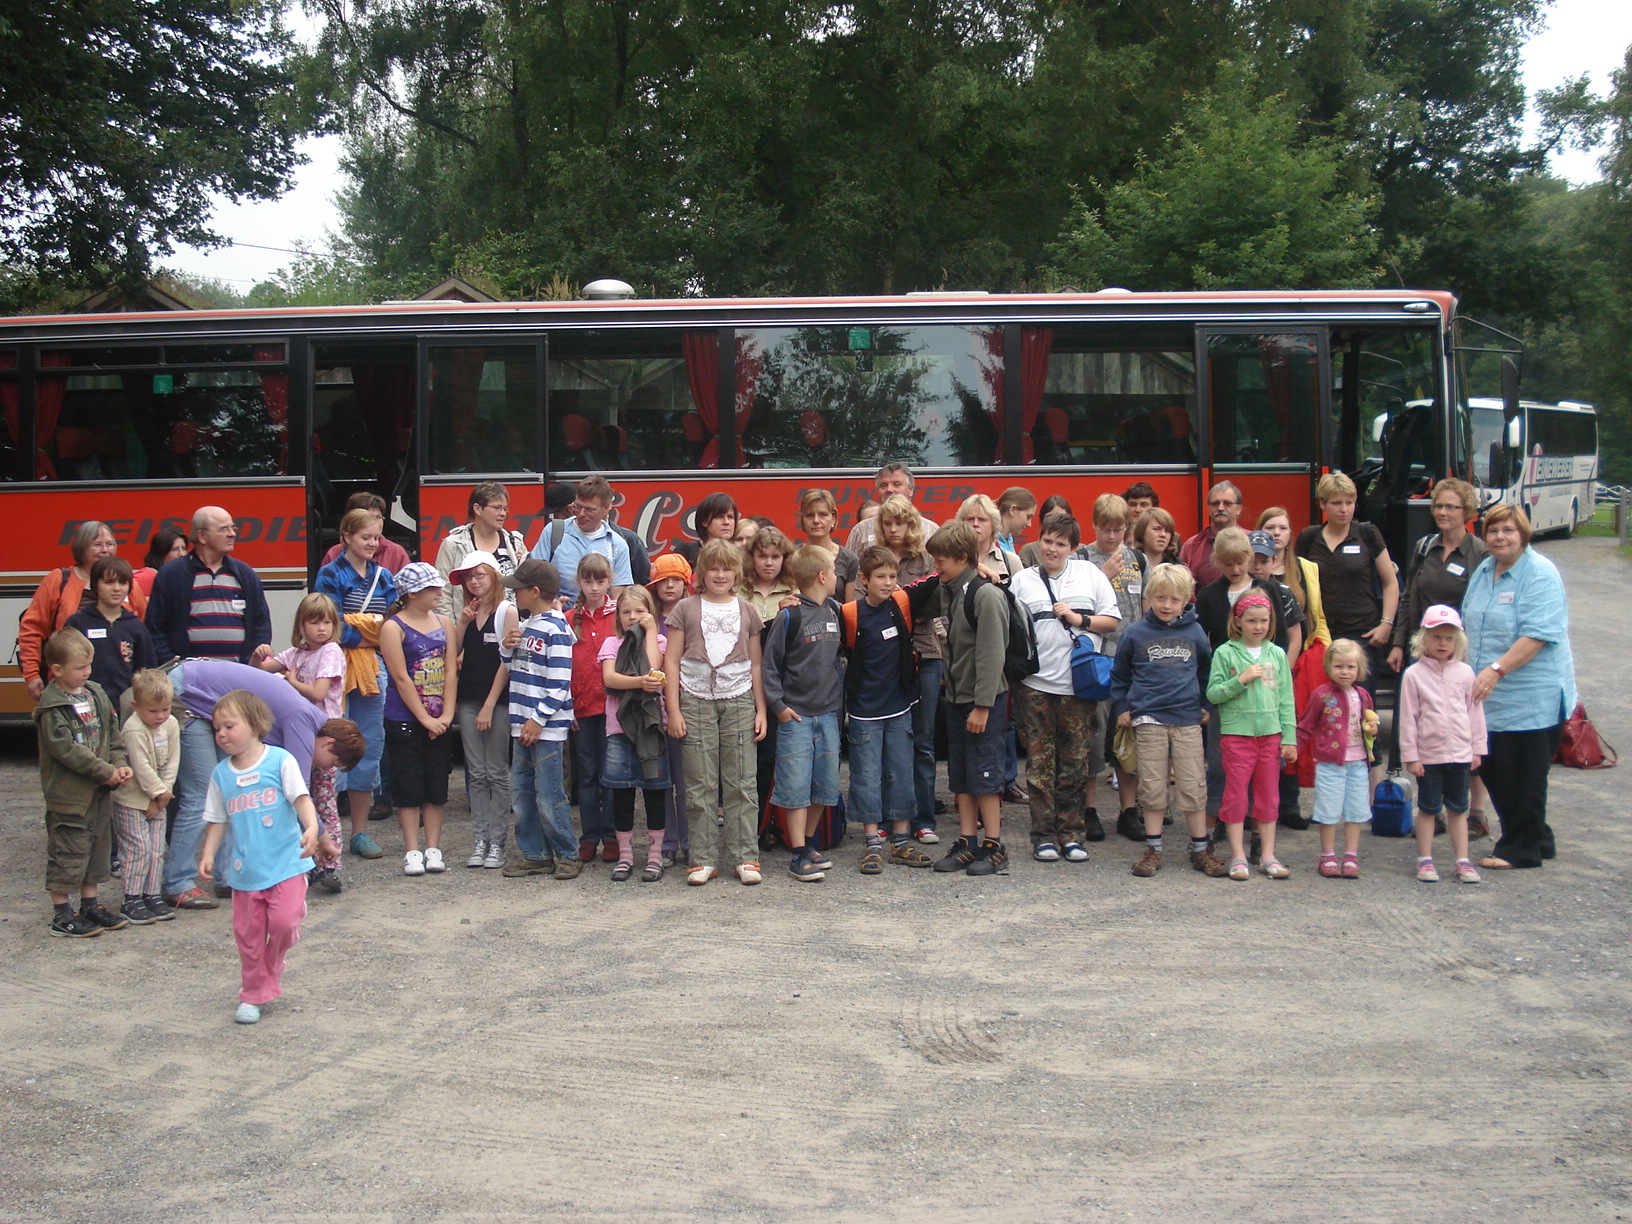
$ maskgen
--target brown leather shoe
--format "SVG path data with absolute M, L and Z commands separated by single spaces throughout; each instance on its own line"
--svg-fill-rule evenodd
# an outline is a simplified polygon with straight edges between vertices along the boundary
M 1219 878 L 1226 877 L 1229 872 L 1228 866 L 1217 858 L 1210 850 L 1194 851 L 1189 855 L 1191 864 L 1195 870 L 1199 871 L 1212 878 Z

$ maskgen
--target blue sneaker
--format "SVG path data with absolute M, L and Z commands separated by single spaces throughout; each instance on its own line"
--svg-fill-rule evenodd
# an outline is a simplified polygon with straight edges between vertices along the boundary
M 238 1006 L 234 1016 L 235 1023 L 243 1025 L 255 1024 L 261 1019 L 261 1010 L 259 1006 L 242 1001 Z
M 824 852 L 818 850 L 813 846 L 808 844 L 804 849 L 805 855 L 817 869 L 822 871 L 831 870 L 834 864 Z
M 383 856 L 383 850 L 368 833 L 365 831 L 354 834 L 350 840 L 349 845 L 351 851 L 355 856 L 367 859 L 377 859 Z

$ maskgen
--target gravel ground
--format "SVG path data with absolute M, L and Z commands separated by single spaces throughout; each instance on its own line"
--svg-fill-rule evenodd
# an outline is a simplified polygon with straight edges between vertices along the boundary
M 1139 848 L 1112 836 L 1085 867 L 1017 859 L 1008 878 L 977 880 L 902 869 L 862 878 L 852 836 L 824 884 L 797 884 L 772 853 L 764 886 L 612 883 L 603 864 L 571 884 L 453 868 L 444 877 L 403 878 L 393 857 L 356 865 L 342 896 L 316 895 L 280 999 L 254 1028 L 231 1023 L 238 973 L 226 908 L 83 942 L 47 939 L 43 836 L 30 740 L 6 735 L 0 750 L 0 1221 L 94 1222 L 207 1214 L 212 1221 L 663 1220 L 1590 1221 L 1632 1217 L 1628 942 L 1626 772 L 1554 770 L 1551 811 L 1560 857 L 1542 870 L 1490 875 L 1482 887 L 1415 883 L 1409 843 L 1364 837 L 1362 881 L 1317 878 L 1314 831 L 1282 834 L 1290 881 L 1213 882 L 1189 870 L 1170 829 L 1168 868 L 1151 881 L 1128 874 Z M 1608 739 L 1632 745 L 1624 607 L 1632 568 L 1605 539 L 1543 544 L 1569 581 L 1582 697 Z M 444 844 L 462 863 L 469 818 L 456 806 Z M 1011 847 L 1024 845 L 1024 811 L 1009 807 Z

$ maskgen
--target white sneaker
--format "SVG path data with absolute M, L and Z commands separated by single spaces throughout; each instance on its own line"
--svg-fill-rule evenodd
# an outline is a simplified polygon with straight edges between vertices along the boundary
M 482 868 L 488 855 L 488 844 L 484 841 L 478 840 L 474 843 L 472 851 L 466 861 L 467 868 Z
M 486 869 L 501 869 L 505 863 L 505 854 L 503 842 L 495 842 L 488 845 L 486 857 L 482 865 Z
M 422 876 L 426 871 L 424 855 L 418 850 L 406 851 L 404 858 L 403 874 L 407 876 Z
M 434 873 L 444 872 L 446 868 L 442 852 L 438 847 L 428 847 L 424 852 L 424 867 L 427 872 Z

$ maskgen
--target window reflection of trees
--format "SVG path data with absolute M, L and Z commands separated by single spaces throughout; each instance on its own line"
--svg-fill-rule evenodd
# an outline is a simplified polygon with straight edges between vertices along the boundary
M 925 466 L 988 463 L 996 443 L 996 432 L 985 405 L 992 379 L 976 358 L 976 344 L 985 352 L 984 334 L 965 328 L 873 328 L 866 349 L 850 349 L 848 329 L 812 328 L 760 332 L 761 365 L 750 422 L 743 437 L 750 466 L 819 468 L 874 465 L 885 457 Z

